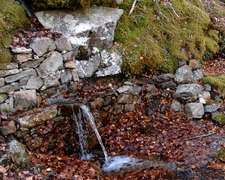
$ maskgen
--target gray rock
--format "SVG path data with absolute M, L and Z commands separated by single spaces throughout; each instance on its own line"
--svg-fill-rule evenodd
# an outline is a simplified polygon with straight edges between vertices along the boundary
M 175 76 L 175 80 L 179 83 L 187 83 L 193 81 L 193 76 L 191 68 L 187 65 L 185 65 L 177 69 Z
M 0 93 L 10 93 L 14 91 L 19 89 L 20 88 L 19 83 L 11 83 L 13 84 L 6 85 L 2 87 L 0 87 Z
M 26 77 L 32 76 L 36 76 L 36 71 L 33 69 L 29 69 L 27 70 L 21 71 L 21 72 L 15 75 L 8 76 L 5 78 L 5 82 L 7 83 L 11 83 L 19 80 Z
M 51 87 L 58 86 L 60 85 L 60 81 L 59 83 L 61 73 L 60 72 L 56 72 L 54 75 L 50 75 L 45 77 L 43 80 L 44 80 L 44 84 L 41 89 L 42 90 L 44 90 Z
M 63 58 L 61 54 L 55 51 L 51 52 L 49 57 L 43 61 L 39 67 L 39 73 L 40 73 L 42 77 L 44 77 L 48 75 L 54 74 L 57 71 L 63 67 Z
M 194 70 L 193 73 L 193 79 L 195 80 L 199 80 L 203 78 L 204 76 L 202 69 L 196 69 L 198 70 Z
M 164 89 L 168 89 L 166 88 L 172 89 L 176 89 L 177 85 L 174 81 L 169 81 L 167 82 L 163 82 L 159 84 L 160 87 Z
M 178 99 L 192 101 L 197 100 L 199 94 L 203 91 L 203 87 L 201 85 L 197 84 L 182 84 L 178 86 L 176 91 L 174 95 L 174 97 Z
M 60 80 L 62 84 L 70 82 L 72 79 L 72 75 L 70 71 L 68 70 L 65 71 L 61 73 L 61 77 Z
M 176 112 L 180 112 L 182 110 L 182 106 L 180 102 L 179 101 L 173 100 L 171 105 L 171 109 Z
M 156 83 L 159 83 L 166 82 L 174 80 L 175 76 L 173 74 L 167 73 L 166 74 L 162 74 L 158 76 L 154 76 L 153 79 Z
M 29 156 L 26 150 L 25 146 L 16 140 L 13 140 L 9 142 L 9 149 L 8 151 L 9 155 L 14 163 L 18 166 L 22 168 L 24 168 L 28 166 L 30 162 L 29 160 Z
M 37 68 L 41 63 L 44 59 L 45 58 L 38 58 L 40 59 L 35 59 L 31 61 L 28 61 L 24 63 L 22 63 L 20 67 L 24 69 Z
M 81 78 L 88 78 L 94 75 L 94 74 L 97 70 L 100 64 L 100 57 L 97 53 L 97 55 L 92 56 L 90 59 L 86 61 L 87 60 L 76 61 L 76 67 L 78 75 Z
M 46 37 L 42 37 L 40 38 L 35 38 L 31 44 L 30 45 L 30 46 L 33 50 L 39 57 L 50 51 L 53 51 L 56 47 L 54 41 L 51 39 Z
M 30 60 L 32 60 L 32 54 L 18 54 L 16 55 L 16 59 L 19 63 L 23 63 L 26 62 Z
M 203 117 L 204 113 L 204 108 L 202 103 L 189 103 L 185 105 L 185 112 L 186 112 L 188 117 L 190 118 L 194 118 L 199 119 Z
M 0 70 L 0 77 L 6 77 L 7 76 L 16 74 L 20 72 L 20 70 L 18 69 L 10 69 L 8 70 Z
M 30 114 L 25 116 L 21 117 L 17 120 L 20 126 L 20 128 L 24 129 L 27 128 L 33 128 L 42 124 L 49 120 L 50 120 L 56 117 L 58 112 L 57 110 L 57 106 L 51 106 L 46 108 L 40 109 L 38 109 L 34 112 L 30 112 Z
M 205 113 L 213 113 L 219 110 L 221 106 L 220 104 L 212 104 L 208 105 L 205 105 L 204 107 Z
M 178 61 L 178 66 L 181 67 L 185 65 L 187 65 L 187 61 L 183 60 L 179 60 L 181 61 Z
M 123 14 L 123 10 L 103 7 L 91 7 L 87 13 L 80 13 L 76 11 L 71 12 L 59 11 L 55 11 L 37 12 L 36 15 L 39 21 L 45 28 L 50 29 L 55 32 L 61 33 L 68 38 L 73 46 L 77 47 L 81 45 L 88 46 L 89 42 L 92 47 L 104 48 L 112 46 L 114 37 L 114 31 L 116 27 L 117 22 L 122 14 Z M 88 35 L 92 32 L 90 36 Z
M 40 77 L 36 76 L 31 76 L 26 85 L 26 89 L 36 89 L 37 90 L 41 88 L 43 84 L 43 81 Z
M 4 78 L 0 78 L 0 87 L 4 86 L 5 84 Z
M 8 97 L 8 95 L 6 94 L 0 94 L 0 104 L 4 102 Z
M 138 95 L 141 91 L 142 88 L 140 86 L 134 85 L 125 85 L 117 89 L 117 92 L 120 94 L 125 93 L 123 94 L 128 94 L 129 93 L 134 95 Z
M 62 52 L 67 51 L 71 51 L 72 50 L 72 46 L 69 40 L 65 37 L 62 37 L 60 38 L 55 41 L 56 47 L 57 50 Z
M 34 90 L 20 90 L 22 91 L 18 91 L 14 93 L 14 105 L 15 109 L 20 110 L 30 109 L 37 106 L 38 100 L 37 102 L 37 98 L 36 91 Z
M 114 52 L 110 53 L 112 54 L 108 54 L 104 53 L 107 55 L 103 56 L 101 54 L 101 58 L 100 67 L 104 67 L 102 68 L 101 68 L 96 72 L 96 76 L 99 77 L 103 77 L 112 75 L 116 75 L 121 73 L 122 57 L 118 53 Z
M 212 89 L 212 86 L 209 84 L 204 84 L 204 89 L 205 91 L 209 91 L 209 93 Z
M 16 63 L 5 63 L 7 64 L 1 63 L 0 66 L 0 70 L 7 70 L 14 69 L 18 69 L 18 64 Z
M 31 54 L 32 53 L 32 49 L 31 48 L 21 47 L 15 47 L 11 49 L 12 52 L 16 54 Z

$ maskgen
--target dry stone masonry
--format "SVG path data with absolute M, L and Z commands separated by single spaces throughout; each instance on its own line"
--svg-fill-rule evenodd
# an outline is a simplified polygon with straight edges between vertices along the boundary
M 118 21 L 124 10 L 110 8 L 98 7 L 90 8 L 90 11 L 85 13 L 73 12 L 68 12 L 68 13 L 56 11 L 40 12 L 35 14 L 44 27 L 61 34 L 61 37 L 55 40 L 47 37 L 38 37 L 34 38 L 28 47 L 14 47 L 11 49 L 14 59 L 12 63 L 0 67 L 0 112 L 11 112 L 17 110 L 31 109 L 32 108 L 38 106 L 43 91 L 49 88 L 59 86 L 73 82 L 79 81 L 80 78 L 89 78 L 93 76 L 100 77 L 115 75 L 121 73 L 122 56 L 113 48 L 114 32 Z

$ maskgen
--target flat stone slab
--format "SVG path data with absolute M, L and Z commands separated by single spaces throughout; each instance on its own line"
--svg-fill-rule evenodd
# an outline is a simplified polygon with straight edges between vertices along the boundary
M 93 36 L 94 40 L 94 45 L 92 46 L 100 47 L 104 46 L 108 47 L 112 46 L 114 36 L 114 32 L 117 22 L 123 13 L 122 9 L 109 8 L 105 7 L 92 7 L 88 12 L 68 11 L 67 12 L 58 10 L 52 11 L 42 11 L 35 14 L 39 21 L 45 28 L 50 29 L 54 32 L 58 32 L 63 34 L 64 36 L 68 38 L 73 45 L 87 45 L 90 39 L 89 33 L 91 32 Z

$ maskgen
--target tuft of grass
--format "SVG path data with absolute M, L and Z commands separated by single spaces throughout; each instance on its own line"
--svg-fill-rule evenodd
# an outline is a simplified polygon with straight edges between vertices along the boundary
M 16 1 L 12 0 L 0 0 L 1 7 L 0 10 L 0 63 L 7 63 L 11 61 L 11 55 L 9 50 L 9 46 L 11 42 L 13 33 L 19 28 L 29 23 L 29 21 L 24 10 Z
M 203 82 L 207 84 L 209 84 L 216 88 L 222 95 L 225 95 L 225 75 L 221 75 L 217 76 L 206 76 L 203 78 Z
M 213 120 L 218 123 L 218 124 L 223 125 L 225 124 L 225 114 L 222 112 L 216 112 L 212 114 L 212 120 Z
M 178 60 L 188 60 L 192 58 L 198 59 L 202 59 L 205 52 L 217 53 L 218 49 L 218 31 L 212 29 L 209 15 L 206 11 L 202 2 L 198 0 L 172 0 L 171 4 L 154 1 L 139 1 L 134 11 L 130 17 L 128 14 L 133 1 L 131 0 L 126 0 L 120 7 L 126 11 L 119 23 L 117 28 L 115 40 L 121 42 L 125 61 L 124 66 L 124 70 L 129 72 L 132 74 L 140 74 L 147 71 L 157 70 L 169 72 L 173 72 L 176 68 Z
M 225 162 L 225 148 L 224 147 L 220 149 L 217 153 L 217 159 L 218 159 L 223 162 Z

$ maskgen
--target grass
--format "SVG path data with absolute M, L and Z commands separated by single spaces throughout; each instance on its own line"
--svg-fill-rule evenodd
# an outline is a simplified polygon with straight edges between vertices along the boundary
M 20 5 L 19 7 L 18 3 L 13 0 L 0 0 L 1 7 L 0 10 L 0 63 L 7 63 L 11 61 L 11 55 L 9 50 L 9 46 L 11 42 L 13 33 L 19 28 L 24 26 L 28 24 L 28 18 L 27 18 L 24 10 Z
M 225 75 L 220 75 L 218 76 L 206 76 L 203 78 L 203 82 L 207 84 L 209 84 L 218 89 L 219 92 L 223 95 L 225 95 Z
M 219 32 L 211 28 L 211 22 L 208 14 L 205 10 L 201 1 L 195 0 L 172 0 L 171 5 L 163 3 L 156 3 L 156 1 L 140 1 L 136 7 L 135 10 L 131 16 L 128 15 L 133 0 L 126 0 L 121 6 L 121 8 L 125 9 L 125 13 L 119 23 L 116 34 L 116 40 L 122 44 L 123 54 L 125 59 L 124 70 L 133 74 L 139 74 L 150 71 L 158 70 L 168 72 L 172 72 L 176 69 L 178 60 L 188 60 L 193 58 L 201 60 L 205 52 L 215 53 L 219 50 L 218 43 L 219 39 L 218 36 Z

